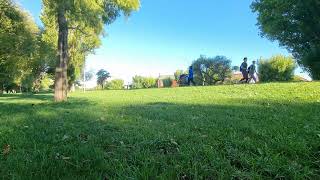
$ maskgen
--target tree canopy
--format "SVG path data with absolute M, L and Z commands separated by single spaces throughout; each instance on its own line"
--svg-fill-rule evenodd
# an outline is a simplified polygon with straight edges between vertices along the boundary
M 55 46 L 58 52 L 58 59 L 56 65 L 55 88 L 55 101 L 64 101 L 67 97 L 67 87 L 81 74 L 80 70 L 83 66 L 85 58 L 88 54 L 93 52 L 95 48 L 99 47 L 100 43 L 100 36 L 104 34 L 104 25 L 112 23 L 116 18 L 123 14 L 127 16 L 133 11 L 139 9 L 140 4 L 140 0 L 99 0 L 95 1 L 89 0 L 76 1 L 72 0 L 43 0 L 44 8 L 42 18 L 46 28 L 46 33 L 45 38 L 48 42 L 52 42 Z
M 111 77 L 109 72 L 103 69 L 102 69 L 98 71 L 96 75 L 97 75 L 97 84 L 101 86 L 102 88 L 103 90 L 104 88 L 104 86 L 107 80 L 107 79 Z
M 42 32 L 38 27 L 30 15 L 24 11 L 11 0 L 0 0 L 0 73 L 0 84 L 2 90 L 6 89 L 6 90 L 20 87 L 20 89 L 25 88 L 31 88 L 35 83 L 37 84 L 41 78 L 41 73 L 42 69 L 46 68 L 46 64 L 48 64 L 50 53 L 45 51 L 50 47 L 40 39 Z
M 299 64 L 308 72 L 309 72 L 314 79 L 320 79 L 320 28 L 320 0 L 307 0 L 309 1 L 301 0 L 255 0 L 252 4 L 253 11 L 258 13 L 258 25 L 261 31 L 261 35 L 273 40 L 277 40 L 283 46 L 293 53 Z
M 193 68 L 194 72 L 194 80 L 197 85 L 213 85 L 220 81 L 220 82 L 224 82 L 226 78 L 230 77 L 231 75 L 231 60 L 230 60 L 224 56 L 217 56 L 213 58 L 204 56 L 200 56 L 200 58 L 199 58 L 192 63 Z

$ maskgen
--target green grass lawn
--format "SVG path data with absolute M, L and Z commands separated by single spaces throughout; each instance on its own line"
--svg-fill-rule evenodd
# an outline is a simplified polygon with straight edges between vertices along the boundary
M 70 95 L 69 101 L 65 103 L 54 103 L 52 94 L 26 95 L 4 95 L 0 97 L 0 178 L 7 179 L 164 179 L 274 179 L 278 178 L 295 179 L 320 179 L 320 82 L 314 83 L 285 83 L 204 87 L 192 87 L 169 89 L 152 89 L 146 90 L 79 92 Z

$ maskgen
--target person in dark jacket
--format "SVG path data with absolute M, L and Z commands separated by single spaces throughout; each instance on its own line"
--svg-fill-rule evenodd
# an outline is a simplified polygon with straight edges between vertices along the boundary
M 247 81 L 248 83 L 253 79 L 256 84 L 257 82 L 257 80 L 255 74 L 257 73 L 256 68 L 256 61 L 254 61 L 253 60 L 252 65 L 249 66 L 248 71 L 250 77 Z
M 194 86 L 195 84 L 193 74 L 193 68 L 191 65 L 189 68 L 188 82 L 189 87 L 191 85 L 191 81 Z
M 242 82 L 245 80 L 245 82 L 247 82 L 249 78 L 248 77 L 248 69 L 247 71 L 248 66 L 247 62 L 247 58 L 246 56 L 243 60 L 243 62 L 240 67 L 240 71 L 241 71 L 243 78 L 239 81 Z

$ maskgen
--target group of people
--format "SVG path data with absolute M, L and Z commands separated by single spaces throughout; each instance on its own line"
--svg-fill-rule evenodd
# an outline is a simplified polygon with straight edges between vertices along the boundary
M 252 61 L 252 63 L 248 68 L 247 57 L 245 57 L 242 64 L 241 63 L 240 70 L 241 71 L 243 78 L 239 81 L 242 82 L 249 83 L 253 79 L 256 84 L 257 80 L 255 76 L 256 72 L 256 61 Z
M 247 58 L 246 56 L 243 60 L 243 62 L 240 67 L 240 71 L 241 71 L 243 77 L 240 81 L 240 82 L 247 83 L 251 82 L 251 80 L 254 80 L 255 84 L 257 81 L 257 79 L 255 75 L 257 73 L 256 68 L 256 61 L 252 61 L 252 63 L 248 68 Z M 187 84 L 190 86 L 192 82 L 193 86 L 195 84 L 193 74 L 193 68 L 191 65 L 189 68 L 189 73 L 187 77 Z

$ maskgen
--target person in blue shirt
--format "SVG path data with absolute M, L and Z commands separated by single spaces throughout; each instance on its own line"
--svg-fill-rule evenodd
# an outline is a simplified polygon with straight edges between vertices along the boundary
M 191 81 L 194 86 L 195 84 L 193 74 L 193 68 L 191 65 L 189 68 L 188 82 L 189 87 L 191 85 Z

